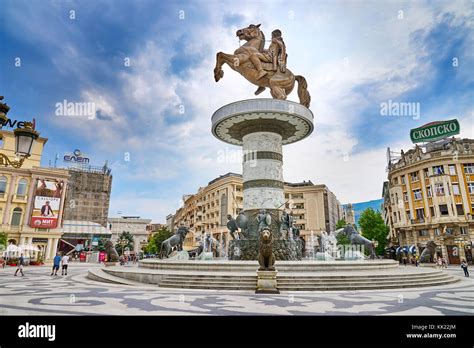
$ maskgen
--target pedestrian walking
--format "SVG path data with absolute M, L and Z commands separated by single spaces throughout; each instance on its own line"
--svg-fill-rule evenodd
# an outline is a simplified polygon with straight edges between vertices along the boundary
M 17 273 L 20 272 L 23 277 L 24 275 L 23 271 L 24 263 L 24 258 L 22 253 L 20 257 L 20 259 L 19 257 L 17 268 L 15 272 L 14 276 L 17 276 Z
M 61 257 L 59 253 L 58 252 L 54 258 L 53 262 L 53 266 L 51 276 L 56 275 L 57 277 L 57 272 L 58 272 L 62 257 L 61 259 Z
M 461 268 L 463 269 L 465 276 L 465 277 L 469 277 L 468 266 L 467 262 L 465 261 L 467 260 L 463 260 L 461 264 Z
M 447 262 L 445 257 L 442 257 L 442 268 L 447 268 Z
M 61 260 L 62 264 L 62 275 L 66 275 L 67 277 L 67 273 L 69 258 L 69 257 L 67 254 L 63 256 Z

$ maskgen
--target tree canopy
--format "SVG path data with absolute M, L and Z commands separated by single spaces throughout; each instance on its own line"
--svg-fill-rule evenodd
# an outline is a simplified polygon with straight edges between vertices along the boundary
M 146 254 L 158 254 L 160 250 L 162 242 L 173 235 L 173 233 L 166 227 L 164 226 L 155 232 L 154 232 L 144 250 Z
M 361 234 L 366 238 L 370 240 L 374 240 L 378 242 L 378 246 L 376 248 L 376 254 L 383 254 L 388 241 L 387 242 L 387 238 L 389 231 L 389 227 L 385 225 L 385 223 L 379 211 L 374 211 L 371 207 L 363 211 L 359 219 L 359 223 L 361 230 Z
M 121 255 L 125 249 L 133 250 L 134 243 L 133 239 L 133 235 L 129 232 L 125 231 L 120 234 L 118 238 L 117 243 L 115 246 L 116 250 L 120 252 Z

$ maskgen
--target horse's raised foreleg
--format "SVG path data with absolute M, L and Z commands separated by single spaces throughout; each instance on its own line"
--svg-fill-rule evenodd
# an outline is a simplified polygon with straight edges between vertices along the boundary
M 214 80 L 219 81 L 223 76 L 224 78 L 224 72 L 222 69 L 222 65 L 226 64 L 229 65 L 234 71 L 246 58 L 246 56 L 239 55 L 229 54 L 223 52 L 219 52 L 216 56 L 216 66 L 214 69 Z
M 218 52 L 216 56 L 216 65 L 214 71 L 214 77 L 216 82 L 217 82 L 223 77 L 224 73 L 222 69 L 222 65 L 225 63 L 232 67 L 232 63 L 233 64 L 236 57 L 234 55 L 221 52 Z

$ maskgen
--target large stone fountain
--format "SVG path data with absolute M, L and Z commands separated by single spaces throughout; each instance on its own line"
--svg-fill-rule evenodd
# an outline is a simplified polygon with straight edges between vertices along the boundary
M 273 31 L 270 47 L 265 49 L 265 36 L 258 25 L 253 25 L 237 30 L 236 37 L 247 42 L 235 50 L 234 54 L 218 53 L 214 74 L 217 83 L 224 75 L 222 67 L 225 63 L 257 87 L 256 96 L 269 87 L 272 99 L 254 99 L 238 101 L 221 107 L 212 115 L 212 132 L 218 138 L 227 143 L 243 147 L 243 186 L 244 192 L 243 211 L 237 218 L 237 224 L 241 228 L 243 239 L 233 240 L 229 243 L 229 259 L 256 260 L 258 253 L 259 224 L 257 217 L 264 208 L 271 222 L 268 227 L 273 233 L 273 250 L 277 260 L 290 260 L 301 259 L 302 249 L 302 241 L 298 238 L 286 238 L 280 231 L 281 212 L 285 207 L 284 185 L 282 169 L 283 160 L 282 145 L 298 142 L 313 132 L 313 113 L 308 109 L 311 99 L 304 76 L 293 74 L 286 66 L 287 60 L 286 48 L 279 28 Z M 294 88 L 297 81 L 298 85 L 297 93 L 301 103 L 286 101 L 286 97 Z
M 258 249 L 258 226 L 257 215 L 263 208 L 271 217 L 270 227 L 274 236 L 274 252 L 277 259 L 282 260 L 290 260 L 301 259 L 302 243 L 299 239 L 287 238 L 280 230 L 280 220 L 285 204 L 283 173 L 282 167 L 283 163 L 282 146 L 288 144 L 296 142 L 308 136 L 313 130 L 313 113 L 303 105 L 291 101 L 271 99 L 251 99 L 236 102 L 223 106 L 212 115 L 212 132 L 219 139 L 230 144 L 242 146 L 243 150 L 242 162 L 243 178 L 243 212 L 237 219 L 238 225 L 243 219 L 247 224 L 247 229 L 241 235 L 245 235 L 245 239 L 233 240 L 229 243 L 229 259 L 252 260 L 257 259 Z

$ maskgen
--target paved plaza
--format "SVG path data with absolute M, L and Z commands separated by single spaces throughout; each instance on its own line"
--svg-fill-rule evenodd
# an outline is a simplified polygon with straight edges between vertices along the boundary
M 444 286 L 415 289 L 332 292 L 291 292 L 274 295 L 256 294 L 251 291 L 198 290 L 166 289 L 150 286 L 135 287 L 97 282 L 86 278 L 88 268 L 101 265 L 79 264 L 72 263 L 68 276 L 50 277 L 50 266 L 35 266 L 25 267 L 25 277 L 13 276 L 15 267 L 0 268 L 0 315 L 95 315 L 99 314 L 126 315 L 474 315 L 474 278 L 464 278 L 460 267 L 452 267 L 445 271 L 461 278 L 460 282 Z

